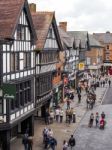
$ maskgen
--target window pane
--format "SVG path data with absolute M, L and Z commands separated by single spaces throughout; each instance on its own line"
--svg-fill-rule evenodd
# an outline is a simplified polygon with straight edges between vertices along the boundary
M 3 113 L 3 101 L 4 100 L 0 99 L 0 113 Z
M 15 69 L 15 54 L 13 53 L 11 53 L 11 71 L 14 71 Z
M 24 69 L 28 68 L 27 67 L 27 53 L 24 53 Z
M 19 70 L 19 53 L 15 53 L 15 70 Z
M 11 99 L 11 110 L 14 110 L 15 106 L 14 104 L 16 104 L 14 102 L 16 101 L 13 99 Z
M 20 40 L 21 40 L 21 25 L 18 25 L 17 30 L 17 39 Z
M 27 68 L 31 67 L 31 54 L 29 53 L 27 53 Z

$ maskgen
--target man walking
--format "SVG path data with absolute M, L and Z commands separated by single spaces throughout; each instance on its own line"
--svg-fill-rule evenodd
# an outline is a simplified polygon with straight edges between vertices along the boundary
M 108 82 L 110 88 L 111 83 L 110 79 Z
M 81 94 L 79 92 L 78 97 L 78 101 L 80 104 L 81 100 Z
M 71 150 L 73 149 L 76 143 L 75 139 L 72 134 L 68 142 L 69 147 L 70 145 Z
M 24 150 L 28 150 L 28 134 L 24 134 L 23 138 L 22 139 L 22 143 L 24 146 Z
M 54 137 L 50 137 L 49 142 L 49 148 L 51 148 L 51 150 L 55 150 L 55 148 L 57 145 L 57 141 Z

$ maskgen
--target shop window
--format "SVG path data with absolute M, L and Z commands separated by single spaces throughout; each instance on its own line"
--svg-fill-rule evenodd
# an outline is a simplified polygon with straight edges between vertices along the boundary
M 4 113 L 3 112 L 3 101 L 0 97 L 0 114 Z
M 53 77 L 57 77 L 57 71 L 54 71 L 53 73 Z
M 19 95 L 20 94 L 16 93 L 15 106 L 17 108 L 19 108 Z
M 11 110 L 13 111 L 15 108 L 15 100 L 13 99 L 9 100 L 11 101 Z
M 62 69 L 58 68 L 58 77 L 61 73 L 61 70 Z
M 107 45 L 107 49 L 109 49 L 109 45 Z

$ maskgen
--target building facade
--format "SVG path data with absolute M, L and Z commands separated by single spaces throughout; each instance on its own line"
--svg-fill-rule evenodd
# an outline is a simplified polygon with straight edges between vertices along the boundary
M 85 55 L 87 50 L 89 50 L 89 43 L 88 32 L 86 31 L 68 31 L 68 34 L 72 37 L 73 37 L 75 42 L 74 45 L 75 49 L 76 49 L 78 54 L 77 55 L 77 61 L 78 59 L 77 64 L 76 68 L 77 66 L 76 73 L 76 86 L 78 86 L 79 81 L 82 79 L 86 68 L 85 65 L 86 67 L 86 55 Z
M 32 11 L 32 15 L 33 21 L 38 38 L 36 48 L 36 68 L 35 73 L 36 71 L 35 82 L 35 86 L 36 86 L 35 90 L 36 108 L 38 116 L 45 117 L 46 111 L 48 111 L 51 106 L 51 109 L 54 105 L 54 103 L 57 104 L 58 102 L 59 99 L 60 101 L 62 94 L 62 89 L 60 86 L 62 85 L 61 78 L 61 66 L 59 60 L 59 53 L 62 49 L 62 47 L 60 39 L 55 18 L 55 13 L 53 12 L 35 12 L 31 10 Z M 61 94 L 57 96 L 57 92 Z M 36 4 L 32 4 L 30 5 L 34 5 Z
M 91 74 L 95 74 L 97 75 L 101 73 L 101 67 L 103 64 L 103 51 L 104 47 L 92 36 L 94 35 L 89 35 L 90 50 L 91 51 L 86 51 L 86 67 Z
M 65 54 L 65 63 L 64 68 L 63 81 L 65 81 L 65 86 L 68 85 L 72 88 L 75 89 L 76 85 L 76 75 L 77 65 L 79 62 L 79 49 L 76 48 L 74 37 L 71 37 L 67 32 L 67 22 L 60 22 L 59 25 L 59 31 L 61 38 L 61 42 L 62 40 L 63 47 Z
M 14 1 L 16 0 L 7 1 L 1 0 L 0 3 L 0 30 L 1 28 L 0 37 L 0 46 L 1 50 L 0 57 L 1 57 L 0 62 L 1 66 L 0 67 L 0 74 L 1 72 L 0 79 L 1 83 L 0 88 L 0 145 L 3 147 L 0 149 L 6 150 L 10 150 L 10 140 L 18 135 L 18 133 L 22 134 L 26 132 L 26 130 L 28 131 L 29 135 L 33 135 L 34 131 L 34 122 L 33 124 L 34 118 L 35 101 L 34 92 L 34 80 L 35 66 L 34 62 L 35 56 L 34 51 L 35 47 L 36 35 L 33 25 L 32 20 L 30 13 L 28 4 L 26 0 Z
M 100 42 L 103 46 L 104 47 L 103 52 L 104 53 L 103 58 L 102 72 L 105 73 L 107 73 L 107 75 L 112 66 L 112 32 L 111 34 L 108 30 L 106 33 L 93 33 L 94 38 Z

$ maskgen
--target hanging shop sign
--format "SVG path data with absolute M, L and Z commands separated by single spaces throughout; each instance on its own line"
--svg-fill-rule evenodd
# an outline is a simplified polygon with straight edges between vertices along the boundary
M 81 70 L 84 70 L 85 66 L 85 64 L 83 63 L 79 63 L 78 67 L 80 71 Z

